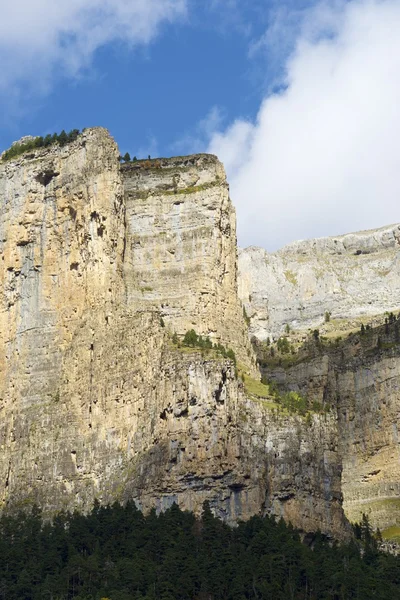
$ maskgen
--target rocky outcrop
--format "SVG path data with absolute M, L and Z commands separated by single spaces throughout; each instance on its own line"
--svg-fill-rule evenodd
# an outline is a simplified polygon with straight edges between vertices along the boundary
M 340 343 L 319 343 L 308 349 L 308 354 L 299 355 L 297 360 L 294 356 L 292 366 L 269 366 L 264 362 L 264 376 L 277 382 L 282 389 L 296 391 L 308 398 L 329 406 L 337 416 L 338 438 L 338 452 L 341 458 L 343 469 L 341 487 L 344 499 L 344 507 L 347 517 L 352 521 L 361 521 L 363 512 L 368 516 L 372 525 L 384 531 L 400 523 L 400 473 L 398 432 L 400 425 L 400 346 L 398 342 L 398 322 L 364 333 L 364 335 L 354 334 Z
M 49 516 L 61 508 L 88 511 L 96 497 L 103 503 L 131 498 L 146 512 L 153 507 L 161 511 L 176 502 L 182 507 L 200 514 L 204 500 L 209 500 L 214 512 L 230 523 L 262 512 L 285 518 L 306 531 L 320 529 L 328 535 L 341 538 L 348 536 L 342 510 L 340 484 L 341 469 L 335 419 L 315 416 L 311 423 L 301 418 L 272 411 L 262 403 L 249 399 L 238 382 L 232 362 L 175 349 L 154 313 L 122 314 L 115 311 L 111 322 L 90 316 L 83 322 L 64 358 L 59 385 L 52 397 L 27 407 L 18 402 L 10 418 L 4 418 L 0 437 L 11 440 L 3 449 L 4 468 L 3 502 L 12 509 L 28 507 L 37 502 Z
M 328 415 L 305 419 L 283 413 L 267 403 L 247 396 L 232 363 L 215 350 L 182 349 L 171 338 L 191 328 L 234 350 L 247 372 L 254 372 L 255 363 L 247 337 L 246 324 L 237 294 L 235 219 L 222 166 L 215 157 L 205 155 L 133 164 L 120 168 L 116 144 L 104 129 L 87 130 L 69 146 L 37 149 L 0 165 L 0 254 L 0 494 L 3 508 L 16 509 L 38 502 L 48 516 L 62 508 L 87 510 L 96 497 L 102 502 L 132 498 L 144 509 L 168 507 L 173 501 L 198 512 L 205 498 L 229 522 L 265 511 L 288 519 L 305 530 L 319 529 L 332 536 L 345 537 L 348 533 L 342 511 L 340 483 L 341 465 L 335 420 Z
M 0 374 L 1 452 L 0 473 L 2 504 L 7 504 L 17 488 L 23 495 L 34 480 L 39 488 L 47 469 L 57 478 L 57 457 L 67 452 L 64 446 L 54 442 L 56 423 L 62 429 L 64 416 L 58 404 L 65 360 L 74 349 L 74 341 L 89 315 L 100 325 L 116 310 L 123 292 L 122 270 L 124 209 L 123 192 L 119 171 L 117 146 L 104 129 L 87 130 L 73 145 L 62 148 L 55 146 L 28 154 L 0 165 L 0 195 L 2 206 L 0 221 Z M 95 325 L 86 331 L 86 352 L 90 354 Z M 44 407 L 55 405 L 51 423 L 41 414 Z M 81 390 L 89 412 L 89 389 Z M 74 415 L 69 397 L 65 405 L 67 414 Z M 72 382 L 76 374 L 72 370 L 69 375 Z M 75 356 L 76 363 L 81 360 L 78 351 Z M 23 459 L 35 447 L 36 452 Z M 42 434 L 35 435 L 42 428 Z
M 122 169 L 126 203 L 126 248 L 124 271 L 128 303 L 142 309 L 157 308 L 168 326 L 181 335 L 193 328 L 197 333 L 233 348 L 241 361 L 254 371 L 253 352 L 249 343 L 247 326 L 243 316 L 243 309 L 237 295 L 237 259 L 235 211 L 230 200 L 224 168 L 214 155 L 195 155 L 152 161 L 140 161 L 124 165 Z
M 394 225 L 379 229 L 340 236 L 295 242 L 276 252 L 271 254 L 260 248 L 252 247 L 239 251 L 239 295 L 251 320 L 250 329 L 252 334 L 261 340 L 278 337 L 288 325 L 297 331 L 318 327 L 324 323 L 324 314 L 329 311 L 332 319 L 354 319 L 390 311 L 398 311 L 400 306 L 400 225 Z

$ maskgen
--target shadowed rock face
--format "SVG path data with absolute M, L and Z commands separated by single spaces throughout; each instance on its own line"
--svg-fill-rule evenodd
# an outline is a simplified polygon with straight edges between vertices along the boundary
M 321 327 L 327 331 L 331 327 L 339 329 L 360 328 L 360 321 L 366 322 L 374 316 L 389 311 L 397 312 L 400 305 L 400 225 L 394 225 L 379 229 L 336 237 L 296 242 L 271 255 L 258 247 L 239 251 L 239 294 L 250 318 L 250 331 L 260 339 L 280 337 L 288 323 L 298 340 L 310 328 Z M 323 348 L 315 355 L 306 356 L 288 368 L 265 368 L 264 375 L 277 381 L 286 389 L 297 391 L 310 399 L 330 403 L 337 415 L 338 429 L 338 450 L 343 464 L 342 485 L 345 513 L 351 521 L 359 521 L 365 512 L 374 526 L 384 530 L 400 522 L 399 416 L 400 412 L 400 346 L 392 324 L 388 335 L 382 327 L 364 337 L 356 335 L 332 348 Z M 326 311 L 337 324 L 323 324 Z M 377 334 L 384 340 L 382 348 L 378 348 Z
M 400 225 L 395 225 L 379 229 L 334 237 L 295 242 L 276 252 L 271 254 L 260 248 L 252 247 L 239 251 L 239 295 L 251 320 L 250 332 L 260 339 L 279 336 L 288 323 L 292 329 L 299 331 L 317 327 L 324 323 L 325 312 L 330 312 L 333 319 L 351 319 L 398 310 L 400 306 Z
M 400 347 L 398 343 L 398 323 L 390 324 L 386 334 L 384 326 L 363 335 L 355 334 L 338 344 L 317 346 L 297 363 L 289 367 L 264 367 L 265 376 L 276 381 L 283 388 L 299 392 L 311 400 L 330 404 L 337 417 L 338 443 L 338 452 L 342 459 L 342 475 L 341 488 L 343 493 L 345 514 L 352 521 L 360 521 L 364 512 L 368 516 L 372 525 L 382 531 L 392 526 L 398 526 L 400 519 L 400 450 L 398 433 L 400 425 Z M 378 336 L 381 341 L 378 348 Z
M 104 129 L 88 129 L 71 145 L 38 150 L 0 165 L 0 339 L 0 490 L 2 506 L 13 510 L 38 502 L 49 516 L 62 508 L 88 510 L 96 496 L 102 502 L 132 498 L 145 510 L 167 508 L 173 501 L 198 513 L 205 499 L 229 522 L 258 513 L 271 513 L 288 519 L 306 531 L 319 529 L 338 538 L 349 535 L 341 505 L 341 466 L 335 417 L 314 415 L 310 421 L 275 411 L 267 403 L 247 397 L 231 363 L 216 354 L 178 348 L 170 340 L 174 331 L 180 334 L 190 328 L 232 348 L 251 373 L 255 366 L 237 293 L 235 219 L 222 166 L 215 157 L 202 155 L 119 167 L 117 146 Z

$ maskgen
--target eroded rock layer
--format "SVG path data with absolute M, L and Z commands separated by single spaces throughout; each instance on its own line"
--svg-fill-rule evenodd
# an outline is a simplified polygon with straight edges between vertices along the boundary
M 400 306 L 400 225 L 394 225 L 379 229 L 340 236 L 295 242 L 274 253 L 270 253 L 260 248 L 252 247 L 239 251 L 239 295 L 251 320 L 250 332 L 260 339 L 275 338 L 285 331 L 286 324 L 297 331 L 321 326 L 324 322 L 325 313 L 329 311 L 332 319 L 345 319 L 350 320 L 391 311 L 398 311 Z
M 128 302 L 139 308 L 159 310 L 166 324 L 180 335 L 193 328 L 200 334 L 208 336 L 215 342 L 222 342 L 233 348 L 241 361 L 251 367 L 253 354 L 249 344 L 247 327 L 243 315 L 243 309 L 237 295 L 237 259 L 235 211 L 229 197 L 227 180 L 222 164 L 213 155 L 195 155 L 195 156 L 131 163 L 122 167 L 126 204 L 126 249 L 124 273 Z
M 342 459 L 343 472 L 341 485 L 344 498 L 344 509 L 349 519 L 354 522 L 360 521 L 363 513 L 369 517 L 372 525 L 382 531 L 400 524 L 400 448 L 399 439 L 400 417 L 400 365 L 399 324 L 397 322 L 360 334 L 354 334 L 349 338 L 337 344 L 318 343 L 297 361 L 294 357 L 292 366 L 264 366 L 264 376 L 278 383 L 282 389 L 295 391 L 310 399 L 329 406 L 337 415 L 338 437 L 338 452 Z
M 119 167 L 117 146 L 104 129 L 85 130 L 71 145 L 37 150 L 0 164 L 0 256 L 0 493 L 3 508 L 14 509 L 39 504 L 48 516 L 63 508 L 88 510 L 95 497 L 104 502 L 134 498 L 143 509 L 167 507 L 174 501 L 199 513 L 203 500 L 209 499 L 215 511 L 230 522 L 263 511 L 284 517 L 305 530 L 321 530 L 338 538 L 349 534 L 341 506 L 341 458 L 339 454 L 336 421 L 332 415 L 314 415 L 309 421 L 274 410 L 267 403 L 247 396 L 235 372 L 235 366 L 215 351 L 188 350 L 172 342 L 172 334 L 192 329 L 234 349 L 243 367 L 254 374 L 255 364 L 237 291 L 235 219 L 222 166 L 215 158 L 205 155 Z

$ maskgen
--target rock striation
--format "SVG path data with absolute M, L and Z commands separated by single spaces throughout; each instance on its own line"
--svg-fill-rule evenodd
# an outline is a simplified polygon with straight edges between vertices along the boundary
M 235 210 L 230 200 L 224 168 L 215 156 L 205 154 L 152 161 L 140 161 L 123 165 L 122 174 L 126 206 L 126 251 L 124 263 L 124 276 L 128 303 L 144 310 L 154 309 L 159 310 L 165 323 L 180 335 L 193 328 L 197 333 L 232 347 L 241 362 L 254 369 L 253 355 L 249 342 L 247 325 L 243 317 L 243 308 L 237 296 L 237 258 Z
M 283 333 L 286 325 L 298 331 L 319 327 L 324 321 L 325 312 L 330 312 L 332 319 L 355 319 L 391 311 L 398 311 L 400 306 L 400 224 L 379 229 L 340 236 L 295 242 L 274 253 L 270 253 L 260 248 L 252 247 L 239 251 L 239 295 L 251 320 L 249 331 L 259 339 L 276 338 Z
M 236 374 L 235 364 L 216 352 L 179 347 L 172 337 L 191 328 L 234 350 L 245 371 L 255 374 L 255 359 L 247 337 L 247 325 L 237 293 L 235 213 L 230 201 L 224 170 L 215 157 L 202 155 L 119 166 L 117 146 L 105 129 L 88 129 L 71 145 L 37 149 L 0 165 L 0 449 L 0 501 L 3 509 L 16 510 L 38 503 L 49 517 L 62 508 L 88 510 L 96 497 L 103 503 L 133 498 L 143 510 L 163 509 L 175 502 L 198 513 L 205 498 L 229 523 L 262 512 L 284 517 L 305 531 L 321 530 L 328 535 L 342 538 L 349 535 L 341 504 L 341 460 L 335 416 L 314 414 L 309 420 L 277 410 L 266 401 L 248 394 Z
M 360 336 L 360 324 L 383 322 L 383 313 L 398 312 L 400 304 L 400 225 L 393 225 L 384 228 L 336 237 L 296 242 L 275 253 L 252 247 L 239 251 L 239 293 L 250 319 L 250 332 L 260 340 L 276 339 L 290 331 L 289 338 L 296 343 L 306 340 L 307 330 L 317 328 L 331 336 L 332 344 L 325 342 L 309 347 L 278 365 L 273 361 L 262 368 L 264 377 L 278 382 L 282 389 L 295 391 L 312 401 L 330 405 L 336 415 L 338 431 L 338 449 L 343 469 L 341 486 L 346 514 L 351 521 L 360 521 L 363 513 L 368 515 L 373 526 L 384 531 L 399 527 L 400 519 L 399 421 L 400 395 L 399 367 L 400 355 L 398 323 L 368 331 Z M 347 340 L 340 341 L 340 336 L 347 335 L 350 330 L 354 331 Z M 330 312 L 330 323 L 324 323 L 325 312 Z
M 343 471 L 341 485 L 344 501 L 343 506 L 349 521 L 360 522 L 363 514 L 368 516 L 373 527 L 384 531 L 400 525 L 400 447 L 399 443 L 400 411 L 400 359 L 399 324 L 396 322 L 362 334 L 354 334 L 339 343 L 317 343 L 305 354 L 293 359 L 293 364 L 284 366 L 263 364 L 264 377 L 276 381 L 282 389 L 295 391 L 312 401 L 316 401 L 329 406 L 336 415 L 338 442 L 338 453 L 341 458 Z

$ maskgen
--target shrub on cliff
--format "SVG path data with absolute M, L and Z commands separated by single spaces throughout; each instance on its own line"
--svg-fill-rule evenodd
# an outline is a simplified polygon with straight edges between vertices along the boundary
M 279 403 L 291 413 L 293 412 L 305 416 L 309 408 L 307 400 L 302 396 L 296 392 L 291 391 L 282 395 L 279 399 Z
M 236 357 L 234 351 L 231 349 L 226 349 L 223 345 L 219 343 L 213 345 L 209 337 L 208 336 L 204 338 L 196 333 L 192 328 L 191 330 L 187 331 L 184 337 L 183 341 L 183 345 L 187 347 L 194 347 L 206 350 L 214 350 L 225 358 L 227 358 L 233 361 L 236 366 Z
M 67 144 L 68 140 L 68 137 L 64 129 L 58 136 L 58 142 L 61 147 L 62 147 Z
M 290 345 L 288 339 L 284 337 L 282 337 L 278 339 L 277 344 L 277 350 L 283 354 L 288 354 L 290 351 Z
M 194 347 L 199 344 L 198 343 L 199 337 L 196 333 L 195 330 L 191 329 L 192 330 L 187 331 L 184 337 L 183 342 L 184 346 Z

